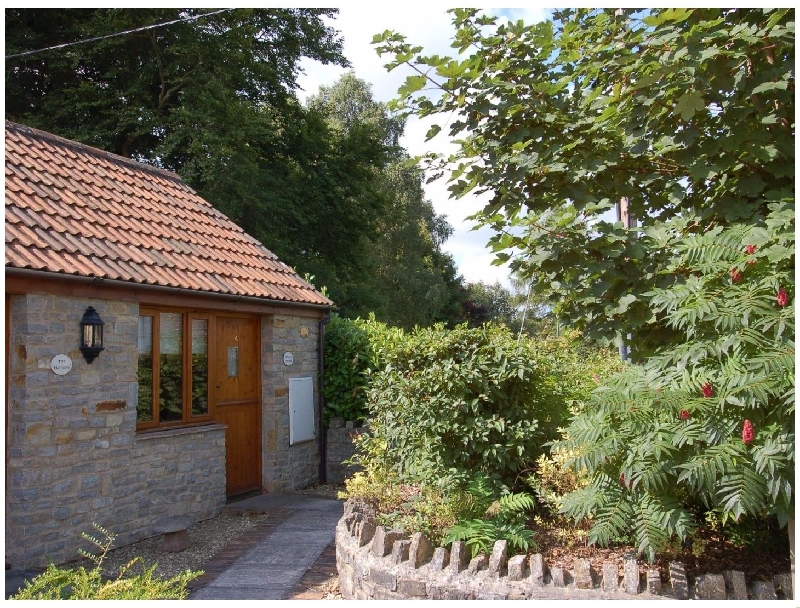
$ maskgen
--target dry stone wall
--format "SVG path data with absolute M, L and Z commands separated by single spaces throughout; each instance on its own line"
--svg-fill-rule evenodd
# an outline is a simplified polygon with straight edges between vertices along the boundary
M 601 572 L 594 571 L 587 559 L 575 559 L 571 570 L 548 566 L 541 554 L 508 556 L 506 541 L 496 541 L 491 554 L 470 558 L 467 546 L 461 542 L 452 543 L 451 549 L 434 547 L 421 532 L 409 535 L 400 530 L 388 530 L 376 524 L 367 513 L 352 501 L 348 501 L 336 531 L 337 562 L 340 590 L 345 599 L 444 599 L 455 600 L 478 599 L 631 599 L 666 600 L 685 599 L 740 600 L 793 599 L 792 578 L 789 573 L 776 575 L 772 581 L 754 581 L 748 584 L 743 572 L 731 571 L 701 576 L 690 587 L 683 565 L 677 562 L 670 563 L 668 584 L 663 585 L 658 570 L 650 570 L 646 577 L 640 577 L 639 566 L 634 556 L 627 558 L 622 572 L 612 563 L 604 564 Z

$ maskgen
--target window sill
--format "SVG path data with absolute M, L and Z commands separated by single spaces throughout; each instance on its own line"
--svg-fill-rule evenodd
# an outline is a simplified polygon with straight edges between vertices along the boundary
M 183 427 L 178 427 L 155 429 L 143 431 L 137 431 L 135 437 L 136 441 L 141 441 L 193 434 L 202 434 L 207 432 L 227 429 L 227 425 L 216 423 L 209 424 Z

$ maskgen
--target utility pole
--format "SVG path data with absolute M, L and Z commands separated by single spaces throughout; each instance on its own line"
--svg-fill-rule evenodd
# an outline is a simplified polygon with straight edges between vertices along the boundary
M 622 223 L 628 229 L 636 227 L 637 224 L 635 218 L 629 213 L 627 197 L 621 197 L 619 201 L 616 205 L 617 217 L 617 221 Z M 620 356 L 623 361 L 627 361 L 629 356 L 629 348 L 628 343 L 623 340 L 622 344 L 619 347 Z M 628 341 L 632 338 L 629 334 L 627 337 Z

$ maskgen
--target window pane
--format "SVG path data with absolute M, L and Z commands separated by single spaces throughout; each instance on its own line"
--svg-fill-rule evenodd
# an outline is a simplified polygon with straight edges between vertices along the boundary
M 227 350 L 227 375 L 230 377 L 238 377 L 239 373 L 239 358 L 238 347 L 234 346 L 230 346 Z
M 159 379 L 160 392 L 159 401 L 160 422 L 179 421 L 183 419 L 182 403 L 183 399 L 183 393 L 182 328 L 182 313 L 160 313 L 160 333 L 159 340 L 160 356 Z
M 138 369 L 137 373 L 138 387 L 137 418 L 137 422 L 153 421 L 153 371 L 152 348 L 153 317 L 147 316 L 140 316 L 138 326 Z
M 204 319 L 192 319 L 191 325 L 192 371 L 192 415 L 196 416 L 208 414 L 208 321 Z

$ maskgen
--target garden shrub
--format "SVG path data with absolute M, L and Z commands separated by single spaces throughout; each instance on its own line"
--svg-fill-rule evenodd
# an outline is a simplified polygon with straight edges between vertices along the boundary
M 573 468 L 586 473 L 590 484 L 566 497 L 563 512 L 576 519 L 591 518 L 590 540 L 604 545 L 619 535 L 629 535 L 650 559 L 675 536 L 685 540 L 697 526 L 696 513 L 711 509 L 719 511 L 723 522 L 775 516 L 782 526 L 794 513 L 794 313 L 791 304 L 794 281 L 794 208 L 789 202 L 773 204 L 763 227 L 735 225 L 728 228 L 712 227 L 702 235 L 686 238 L 677 248 L 675 260 L 665 272 L 682 278 L 678 284 L 648 294 L 657 312 L 665 315 L 670 328 L 683 333 L 684 342 L 663 350 L 640 365 L 632 366 L 613 378 L 595 394 L 590 405 L 571 422 L 557 448 L 569 452 Z
M 467 497 L 457 489 L 447 490 L 440 487 L 403 483 L 394 471 L 374 466 L 362 472 L 357 472 L 345 481 L 346 490 L 340 494 L 341 498 L 355 498 L 369 506 L 374 513 L 377 523 L 389 529 L 402 529 L 407 531 L 422 532 L 435 544 L 442 544 L 445 533 L 465 515 L 465 508 L 468 503 Z
M 144 568 L 140 574 L 134 574 L 132 570 L 140 558 L 135 558 L 123 567 L 114 579 L 106 580 L 102 575 L 102 564 L 116 537 L 101 526 L 94 524 L 95 528 L 105 537 L 102 541 L 86 533 L 81 536 L 100 550 L 96 553 L 78 550 L 82 556 L 92 561 L 96 565 L 88 571 L 82 566 L 75 569 L 63 568 L 50 563 L 43 573 L 26 582 L 23 588 L 9 599 L 16 600 L 136 600 L 185 599 L 188 595 L 187 584 L 204 573 L 200 571 L 187 571 L 170 578 L 162 578 L 155 576 L 156 564 Z
M 366 415 L 366 388 L 368 384 L 367 372 L 384 366 L 389 353 L 406 338 L 402 329 L 390 327 L 383 323 L 377 322 L 373 313 L 368 319 L 347 319 L 334 315 L 325 329 L 324 348 L 325 365 L 324 386 L 325 407 L 323 411 L 323 421 L 326 426 L 332 417 L 340 417 L 346 420 L 363 420 Z
M 364 390 L 367 382 L 364 373 L 371 363 L 369 344 L 366 334 L 355 322 L 333 315 L 325 329 L 324 348 L 325 373 L 323 387 L 325 402 L 323 413 L 323 421 L 326 426 L 332 417 L 341 417 L 347 420 L 362 420 L 365 412 L 365 397 Z
M 408 342 L 393 353 L 386 368 L 371 374 L 368 395 L 370 434 L 364 441 L 374 438 L 386 444 L 384 457 L 405 481 L 427 484 L 465 479 L 480 471 L 502 483 L 512 484 L 526 454 L 533 455 L 546 440 L 540 431 L 536 413 L 537 369 L 535 361 L 522 349 L 517 349 L 515 340 L 506 329 L 496 326 L 471 329 L 462 326 L 449 331 L 439 327 L 415 331 Z
M 504 326 L 488 325 L 470 330 L 464 325 L 448 331 L 441 326 L 416 330 L 386 355 L 387 367 L 371 373 L 367 393 L 370 429 L 363 442 L 379 442 L 386 447 L 383 453 L 367 450 L 373 460 L 379 457 L 405 480 L 412 483 L 466 486 L 469 480 L 480 474 L 492 479 L 498 488 L 515 486 L 519 474 L 545 451 L 544 444 L 556 438 L 577 404 L 594 386 L 591 370 L 582 369 L 570 352 L 570 340 L 539 342 L 525 339 L 519 342 Z
M 374 509 L 381 524 L 424 533 L 439 541 L 460 524 L 464 534 L 481 537 L 485 531 L 465 523 L 485 518 L 486 508 L 510 493 L 520 494 L 538 456 L 547 454 L 546 442 L 555 439 L 571 415 L 582 410 L 584 402 L 602 379 L 621 366 L 617 353 L 588 348 L 575 333 L 541 340 L 519 339 L 505 327 L 490 325 L 473 329 L 462 326 L 450 331 L 440 326 L 405 333 L 368 320 L 341 321 L 342 335 L 351 334 L 348 344 L 359 344 L 360 350 L 338 347 L 344 377 L 365 362 L 350 382 L 358 382 L 347 396 L 363 395 L 370 429 L 357 438 L 357 452 L 354 461 L 365 469 L 347 481 L 345 496 L 368 502 Z M 505 510 L 503 517 L 486 524 L 515 546 L 524 546 L 526 513 L 515 512 L 521 527 L 509 521 Z M 489 486 L 492 500 L 478 511 L 469 485 L 479 478 Z
M 526 477 L 526 483 L 533 491 L 539 505 L 546 508 L 549 516 L 557 520 L 563 517 L 560 513 L 563 506 L 563 497 L 585 486 L 588 482 L 588 478 L 567 465 L 569 454 L 562 451 L 552 451 L 549 455 L 542 454 L 536 461 L 534 471 Z

